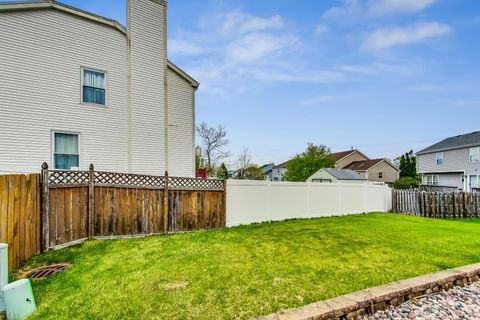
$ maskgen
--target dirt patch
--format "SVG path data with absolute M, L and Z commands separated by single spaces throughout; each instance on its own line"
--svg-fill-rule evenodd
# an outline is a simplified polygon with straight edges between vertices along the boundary
M 170 291 L 176 291 L 185 289 L 188 285 L 188 282 L 182 281 L 178 281 L 180 282 L 174 282 L 168 283 L 164 286 L 165 290 Z

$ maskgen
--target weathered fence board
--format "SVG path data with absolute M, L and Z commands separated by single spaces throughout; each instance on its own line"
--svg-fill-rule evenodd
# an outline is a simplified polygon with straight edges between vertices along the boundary
M 476 218 L 480 217 L 480 193 L 450 192 L 439 192 L 412 190 L 393 190 L 393 211 L 397 213 L 402 213 L 419 216 L 444 219 L 451 218 Z
M 32 256 L 39 254 L 41 250 L 40 207 L 41 203 L 40 198 L 40 175 L 36 174 L 30 174 L 26 175 L 0 175 L 0 242 L 9 244 L 9 266 L 10 270 L 16 270 L 24 261 Z

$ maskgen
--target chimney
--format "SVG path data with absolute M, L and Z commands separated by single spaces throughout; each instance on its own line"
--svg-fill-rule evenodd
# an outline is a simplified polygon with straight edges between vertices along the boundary
M 128 109 L 129 147 L 129 172 L 156 174 L 161 175 L 167 169 L 168 153 L 167 134 L 168 124 L 166 85 L 167 68 L 166 1 L 162 0 L 127 0 L 127 10 L 128 86 L 129 105 Z

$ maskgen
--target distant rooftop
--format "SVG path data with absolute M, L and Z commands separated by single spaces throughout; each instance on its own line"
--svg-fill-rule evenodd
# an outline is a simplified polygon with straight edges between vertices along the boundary
M 323 170 L 330 174 L 334 177 L 339 180 L 366 180 L 365 178 L 361 176 L 356 172 L 352 170 L 348 169 L 325 168 L 324 168 Z
M 470 133 L 447 138 L 437 143 L 416 153 L 419 154 L 424 154 L 442 151 L 452 150 L 457 149 L 476 146 L 480 146 L 480 131 L 476 131 L 471 133 Z

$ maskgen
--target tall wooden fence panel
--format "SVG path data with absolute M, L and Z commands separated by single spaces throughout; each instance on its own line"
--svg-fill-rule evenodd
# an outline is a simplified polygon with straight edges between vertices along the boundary
M 40 174 L 22 174 L 20 175 L 0 175 L 0 242 L 9 244 L 8 252 L 9 268 L 11 271 L 15 270 L 28 258 L 41 253 L 41 218 L 40 209 L 41 205 L 40 194 Z
M 393 211 L 397 213 L 401 213 L 424 217 L 439 218 L 476 218 L 480 217 L 480 193 L 452 192 L 428 192 L 416 190 L 393 190 Z
M 44 250 L 87 238 L 117 236 L 150 234 L 224 227 L 226 222 L 226 183 L 222 180 L 198 179 L 161 176 L 154 176 L 95 171 L 92 164 L 89 171 L 65 171 L 51 170 L 44 164 L 42 173 L 43 181 L 43 217 L 46 222 L 43 226 L 43 240 Z

